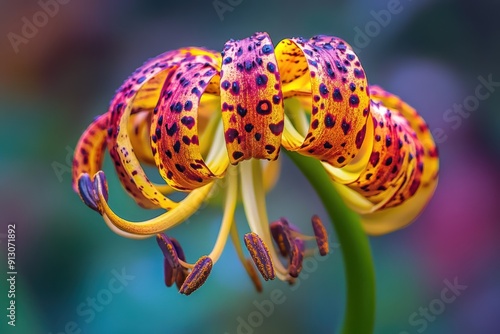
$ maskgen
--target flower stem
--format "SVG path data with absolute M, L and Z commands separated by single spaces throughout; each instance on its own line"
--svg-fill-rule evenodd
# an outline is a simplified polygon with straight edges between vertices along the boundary
M 323 203 L 329 215 L 341 246 L 345 269 L 346 284 L 347 290 L 345 316 L 342 330 L 342 334 L 368 334 L 373 332 L 375 313 L 375 279 L 374 268 L 368 238 L 362 228 L 359 217 L 347 207 L 334 188 L 332 182 L 319 161 L 291 152 L 286 151 L 291 160 L 295 163 L 313 186 Z

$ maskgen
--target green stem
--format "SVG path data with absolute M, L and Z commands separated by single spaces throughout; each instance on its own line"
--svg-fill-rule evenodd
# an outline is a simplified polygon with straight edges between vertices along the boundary
M 319 161 L 291 152 L 286 152 L 292 160 L 304 174 L 316 191 L 329 215 L 341 246 L 345 269 L 347 291 L 345 317 L 342 330 L 342 334 L 368 334 L 373 332 L 375 312 L 375 279 L 374 268 L 368 238 L 362 228 L 359 216 L 346 207 L 342 199 L 333 187 L 332 182 Z

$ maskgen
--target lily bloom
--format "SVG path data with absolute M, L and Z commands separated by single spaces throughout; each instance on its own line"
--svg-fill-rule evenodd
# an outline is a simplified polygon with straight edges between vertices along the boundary
M 82 135 L 75 150 L 73 170 L 73 188 L 87 205 L 99 213 L 114 232 L 124 237 L 141 239 L 155 236 L 164 255 L 165 283 L 170 286 L 176 283 L 181 293 L 190 294 L 203 284 L 220 256 L 230 234 L 244 266 L 257 287 L 261 289 L 255 266 L 265 280 L 277 278 L 292 283 L 299 274 L 303 257 L 311 253 L 305 242 L 315 241 L 321 255 L 326 255 L 329 248 L 326 230 L 317 215 L 311 217 L 313 236 L 304 235 L 283 217 L 270 224 L 266 211 L 265 194 L 279 176 L 281 147 L 320 161 L 346 203 L 361 216 L 366 232 L 372 234 L 388 233 L 408 224 L 418 215 L 432 195 L 437 181 L 438 162 L 437 153 L 431 134 L 422 118 L 412 108 L 395 96 L 375 86 L 369 86 L 359 59 L 347 43 L 336 37 L 322 36 L 286 39 L 274 46 L 266 33 L 257 33 L 247 39 L 227 41 L 221 53 L 199 48 L 186 48 L 168 52 L 149 60 L 129 77 L 115 94 L 107 113 L 97 117 Z M 179 242 L 163 232 L 189 219 L 213 193 L 224 190 L 225 200 L 220 231 L 212 251 L 193 264 L 187 262 Z M 102 165 L 106 146 L 123 187 L 141 207 L 151 209 L 163 208 L 166 212 L 155 218 L 141 222 L 127 221 L 116 214 L 108 204 L 108 188 Z M 243 238 L 254 264 L 245 258 L 233 216 L 240 197 L 250 230 Z M 146 164 L 155 165 L 166 184 L 154 184 L 143 169 Z M 175 192 L 188 193 L 182 201 L 173 201 L 169 195 Z

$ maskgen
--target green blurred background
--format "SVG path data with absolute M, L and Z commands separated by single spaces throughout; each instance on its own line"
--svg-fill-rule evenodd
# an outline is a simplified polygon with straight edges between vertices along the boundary
M 377 279 L 376 333 L 500 333 L 499 194 L 500 138 L 499 3 L 494 1 L 367 0 L 349 1 L 302 1 L 220 0 L 227 10 L 219 16 L 212 1 L 97 1 L 65 0 L 53 14 L 32 36 L 13 48 L 8 33 L 22 34 L 23 17 L 31 21 L 41 8 L 37 1 L 0 1 L 0 111 L 0 267 L 7 277 L 7 225 L 15 222 L 17 251 L 16 328 L 7 326 L 7 279 L 0 279 L 0 333 L 332 333 L 340 327 L 345 299 L 341 247 L 324 262 L 315 263 L 294 290 L 281 281 L 265 282 L 263 294 L 256 294 L 230 243 L 203 288 L 187 298 L 163 285 L 162 256 L 153 240 L 138 241 L 121 238 L 110 232 L 98 215 L 84 206 L 71 188 L 70 156 L 80 135 L 95 116 L 106 111 L 115 90 L 130 73 L 146 59 L 167 50 L 190 45 L 220 50 L 227 39 L 247 37 L 256 31 L 267 31 L 275 43 L 286 37 L 325 34 L 340 36 L 357 49 L 371 84 L 376 83 L 402 97 L 421 113 L 438 136 L 441 159 L 440 183 L 435 197 L 420 218 L 406 229 L 371 240 Z M 307 231 L 309 217 L 314 213 L 327 217 L 314 192 L 292 164 L 286 159 L 280 183 L 268 196 L 269 217 L 276 218 L 285 215 Z M 220 209 L 208 207 L 169 234 L 182 241 L 188 257 L 192 261 L 211 250 L 221 218 Z M 140 210 L 121 190 L 116 178 L 109 173 L 111 205 L 128 219 L 139 219 L 159 214 Z M 259 319 L 257 306 L 278 289 L 282 291 L 284 302 Z M 441 292 L 454 280 L 467 287 L 451 302 L 442 304 Z M 484 98 L 476 98 L 476 87 L 489 78 L 494 83 L 479 89 Z M 117 284 L 113 277 L 124 271 L 129 279 Z M 242 328 L 241 319 L 256 325 Z M 379 14 L 390 9 L 390 17 Z M 245 223 L 240 209 L 238 221 Z M 98 300 L 94 309 L 87 303 Z M 427 317 L 420 313 L 430 307 Z M 455 113 L 465 103 L 464 111 Z

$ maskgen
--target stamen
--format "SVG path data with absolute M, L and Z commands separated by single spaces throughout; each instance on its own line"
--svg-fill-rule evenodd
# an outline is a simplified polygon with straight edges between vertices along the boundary
M 226 198 L 224 208 L 224 213 L 218 237 L 212 251 L 209 256 L 215 264 L 220 257 L 227 241 L 231 226 L 233 223 L 235 210 L 237 202 L 238 192 L 238 188 L 237 171 L 235 167 L 229 166 L 226 172 L 228 180 L 228 185 L 226 193 Z
M 283 280 L 287 280 L 289 276 L 287 270 L 280 261 L 279 256 L 274 247 L 269 227 L 269 222 L 266 211 L 265 196 L 263 185 L 261 164 L 259 160 L 253 159 L 240 162 L 238 166 L 240 170 L 241 193 L 246 217 L 252 232 L 257 233 L 265 242 L 268 245 L 276 274 L 279 279 Z
M 270 279 L 275 279 L 275 274 L 273 264 L 267 247 L 260 237 L 255 233 L 252 232 L 245 234 L 244 238 L 245 244 L 257 268 L 260 272 L 262 276 L 266 281 Z
M 317 215 L 313 215 L 311 219 L 312 225 L 316 239 L 319 251 L 321 256 L 324 256 L 328 254 L 329 250 L 328 239 L 328 235 L 326 229 L 323 224 L 321 220 Z
M 278 220 L 270 224 L 270 228 L 272 236 L 277 245 L 281 255 L 285 257 L 288 256 L 290 247 L 287 236 L 286 237 L 285 227 L 282 221 Z
M 157 242 L 161 249 L 164 255 L 164 269 L 165 283 L 167 287 L 171 287 L 176 280 L 178 275 L 178 270 L 180 266 L 178 259 L 178 255 L 175 247 L 171 240 L 163 233 L 159 233 L 156 237 Z
M 193 269 L 195 265 L 179 259 L 179 262 L 182 267 L 189 269 Z
M 171 287 L 175 281 L 175 280 L 177 276 L 177 270 L 172 267 L 170 260 L 166 257 L 164 257 L 164 280 L 165 284 L 167 287 Z
M 177 272 L 177 276 L 175 282 L 179 292 L 185 282 L 189 274 L 189 272 L 187 268 L 181 267 Z
M 258 276 L 254 266 L 250 259 L 246 258 L 243 252 L 242 246 L 239 238 L 237 229 L 236 222 L 233 222 L 230 232 L 231 238 L 235 247 L 239 259 L 243 265 L 253 283 L 255 287 L 258 292 L 262 292 L 262 284 Z
M 213 263 L 209 256 L 202 256 L 196 263 L 193 268 L 191 272 L 187 277 L 180 289 L 179 292 L 186 295 L 189 295 L 200 287 L 205 282 L 209 275 L 211 271 Z
M 246 258 L 244 262 L 243 261 L 244 266 L 252 281 L 257 291 L 258 292 L 262 292 L 263 290 L 262 284 L 252 261 L 248 258 Z
M 291 277 L 297 278 L 299 274 L 302 269 L 302 265 L 305 247 L 304 246 L 304 242 L 300 239 L 295 237 L 293 247 L 290 249 L 292 250 L 290 256 L 289 273 Z
M 189 273 L 188 269 L 184 266 L 180 266 L 177 271 L 177 275 L 175 280 L 177 288 L 180 290 L 180 289 L 185 281 Z M 179 242 L 174 238 L 170 238 L 171 241 L 174 247 L 178 257 L 179 261 L 185 261 L 185 255 L 181 246 Z

